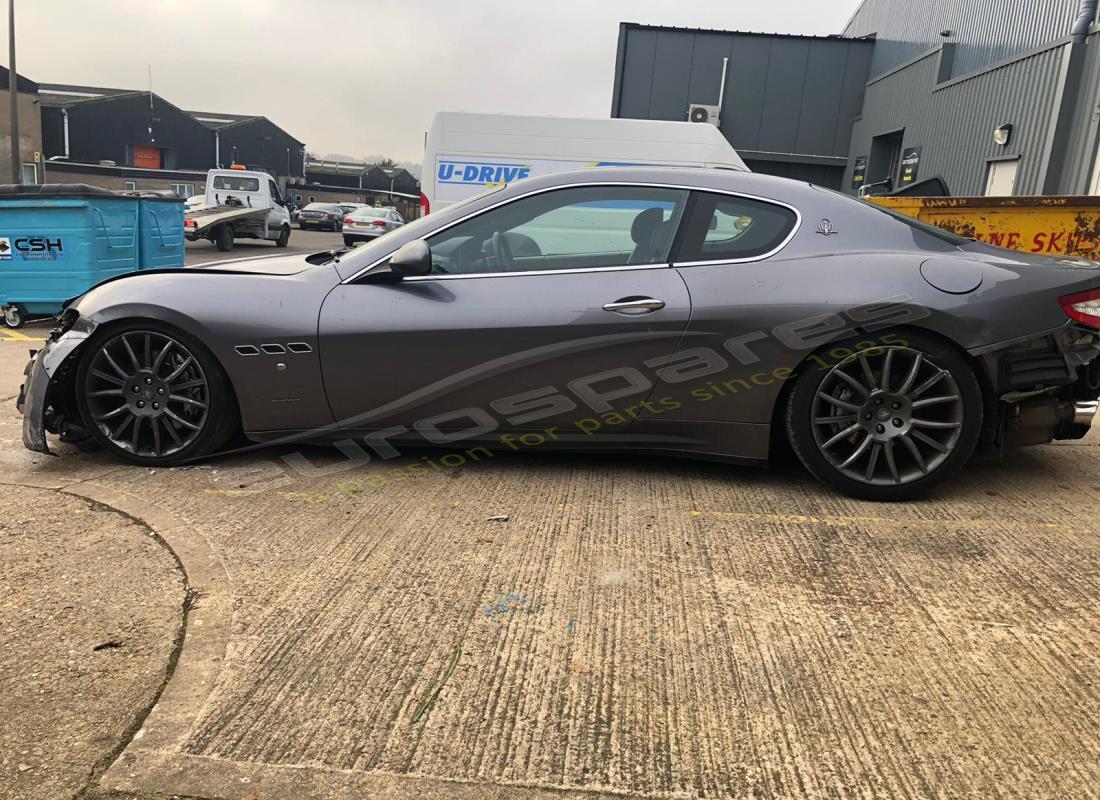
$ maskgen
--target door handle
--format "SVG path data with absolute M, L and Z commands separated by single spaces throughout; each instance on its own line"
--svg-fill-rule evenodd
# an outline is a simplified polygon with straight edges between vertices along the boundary
M 664 301 L 652 298 L 635 297 L 637 298 L 624 298 L 618 301 L 605 304 L 601 307 L 606 311 L 629 315 L 639 315 L 651 313 L 665 307 Z

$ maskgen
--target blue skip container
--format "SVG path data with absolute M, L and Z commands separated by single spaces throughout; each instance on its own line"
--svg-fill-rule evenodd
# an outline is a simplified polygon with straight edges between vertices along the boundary
M 81 184 L 48 184 L 39 186 L 0 185 L 0 304 L 4 309 L 4 324 L 17 328 L 28 318 L 58 315 L 62 301 L 82 293 L 107 278 L 145 268 L 184 265 L 183 202 L 177 198 L 129 195 Z
M 184 265 L 185 249 L 184 226 L 184 201 L 178 197 L 143 193 L 138 195 L 139 233 L 139 244 L 138 263 L 140 269 L 178 268 Z

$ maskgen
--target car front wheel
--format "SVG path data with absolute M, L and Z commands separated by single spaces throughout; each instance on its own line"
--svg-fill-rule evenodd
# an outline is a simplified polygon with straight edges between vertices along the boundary
M 77 373 L 77 402 L 88 430 L 99 445 L 112 454 L 132 462 L 152 466 L 165 466 L 210 454 L 223 446 L 237 426 L 237 409 L 230 386 L 219 364 L 201 343 L 182 332 L 151 321 L 130 324 L 110 330 L 90 341 L 81 358 Z
M 871 500 L 902 500 L 917 497 L 960 470 L 974 451 L 983 423 L 983 399 L 974 371 L 963 355 L 938 339 L 913 332 L 881 345 L 867 341 L 830 346 L 827 351 L 837 358 L 813 357 L 802 365 L 786 410 L 786 428 L 792 448 L 808 470 L 822 481 L 850 495 Z

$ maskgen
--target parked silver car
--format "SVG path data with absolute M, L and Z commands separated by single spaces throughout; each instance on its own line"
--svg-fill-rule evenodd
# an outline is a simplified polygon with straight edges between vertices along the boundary
M 1100 394 L 1100 263 L 1006 250 L 955 235 L 806 182 L 725 170 L 607 167 L 521 180 L 425 217 L 351 250 L 257 258 L 187 269 L 139 271 L 108 280 L 67 305 L 54 332 L 28 365 L 20 398 L 26 446 L 46 453 L 48 430 L 71 440 L 89 437 L 114 456 L 155 467 L 183 462 L 222 451 L 237 430 L 255 442 L 333 441 L 353 463 L 391 457 L 416 444 L 457 449 L 443 465 L 499 450 L 534 452 L 555 449 L 664 452 L 741 463 L 764 463 L 778 449 L 790 447 L 813 475 L 842 491 L 874 500 L 913 498 L 961 469 L 981 441 L 995 451 L 1086 435 Z
M 343 236 L 345 245 L 351 247 L 357 243 L 374 239 L 404 225 L 405 221 L 395 209 L 387 207 L 368 207 L 358 208 L 343 219 Z

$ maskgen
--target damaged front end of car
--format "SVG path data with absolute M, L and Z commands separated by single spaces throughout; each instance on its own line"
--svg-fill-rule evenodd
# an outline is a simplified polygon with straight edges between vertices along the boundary
M 50 454 L 46 433 L 58 435 L 62 441 L 79 443 L 89 436 L 75 401 L 75 381 L 80 349 L 97 327 L 96 323 L 79 315 L 75 308 L 67 307 L 59 317 L 58 324 L 50 333 L 41 350 L 32 350 L 30 359 L 24 371 L 25 378 L 17 400 L 17 408 L 23 416 L 23 443 L 29 450 Z

